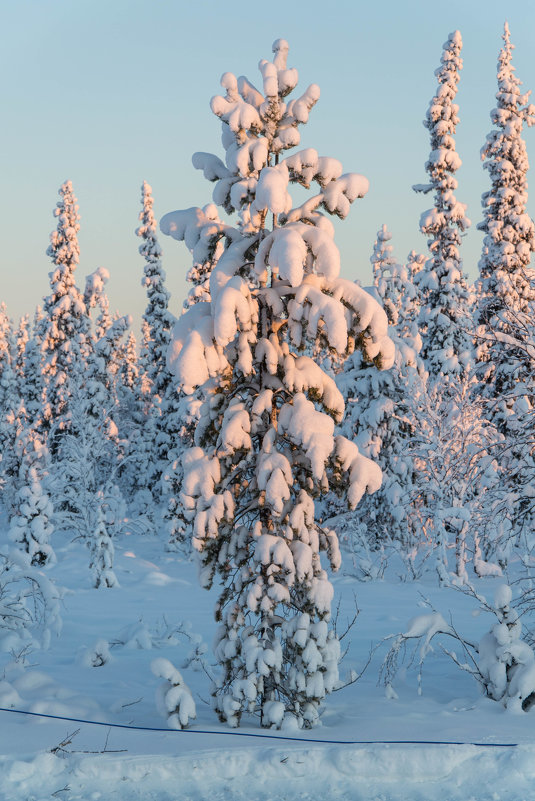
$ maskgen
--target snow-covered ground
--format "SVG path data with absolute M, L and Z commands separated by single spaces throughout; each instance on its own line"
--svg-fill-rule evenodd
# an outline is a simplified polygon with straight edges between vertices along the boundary
M 92 590 L 85 547 L 58 533 L 54 543 L 58 564 L 46 573 L 67 590 L 63 604 L 63 630 L 46 652 L 35 650 L 27 656 L 24 669 L 3 657 L 0 708 L 34 713 L 0 712 L 0 799 L 422 799 L 422 801 L 533 799 L 535 785 L 534 713 L 506 712 L 499 703 L 481 697 L 477 683 L 438 648 L 425 662 L 421 695 L 418 696 L 415 669 L 402 668 L 394 685 L 396 698 L 387 696 L 377 678 L 387 645 L 376 648 L 361 679 L 328 698 L 321 725 L 311 731 L 260 729 L 256 719 L 245 720 L 238 731 L 220 725 L 209 707 L 214 595 L 198 588 L 195 565 L 166 552 L 160 539 L 151 536 L 126 535 L 117 542 L 115 570 L 121 588 Z M 348 646 L 341 676 L 365 667 L 371 650 L 383 637 L 405 630 L 408 620 L 433 606 L 467 636 L 477 641 L 491 625 L 491 616 L 477 613 L 477 602 L 452 589 L 439 589 L 434 573 L 417 582 L 400 581 L 392 565 L 386 578 L 367 583 L 356 582 L 347 557 L 334 586 L 340 603 L 338 629 L 342 632 L 355 610 L 355 596 L 361 613 L 343 643 Z M 156 708 L 156 691 L 161 681 L 150 670 L 155 657 L 165 657 L 180 669 L 197 702 L 197 717 L 190 730 L 170 731 Z M 478 580 L 478 590 L 491 599 L 499 579 Z M 61 720 L 40 715 L 98 721 L 105 725 Z M 203 652 L 204 667 L 190 654 Z M 90 662 L 109 660 L 96 668 Z

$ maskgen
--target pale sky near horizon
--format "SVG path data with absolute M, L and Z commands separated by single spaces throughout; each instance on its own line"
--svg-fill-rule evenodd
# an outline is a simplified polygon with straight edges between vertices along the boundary
M 436 86 L 435 74 L 447 35 L 458 27 L 462 34 L 464 67 L 457 99 L 460 107 L 456 149 L 464 163 L 458 174 L 457 198 L 467 204 L 472 226 L 463 243 L 464 265 L 471 278 L 476 275 L 482 236 L 475 228 L 481 217 L 481 194 L 489 185 L 478 154 L 491 125 L 489 115 L 496 90 L 496 66 L 504 20 L 508 18 L 514 50 L 513 61 L 524 90 L 535 89 L 535 4 L 529 1 L 455 0 L 440 5 L 418 0 L 366 2 L 346 0 L 238 4 L 236 11 L 216 0 L 195 3 L 176 0 L 0 0 L 2 19 L 0 52 L 3 120 L 0 153 L 2 239 L 0 296 L 13 319 L 32 312 L 49 290 L 47 248 L 59 186 L 68 178 L 73 182 L 81 213 L 79 286 L 83 287 L 85 276 L 101 265 L 112 273 L 108 288 L 112 309 L 135 315 L 136 327 L 147 300 L 140 284 L 143 266 L 135 234 L 143 179 L 153 186 L 155 214 L 159 218 L 169 211 L 210 202 L 213 187 L 191 165 L 191 154 L 198 149 L 222 155 L 219 120 L 209 110 L 210 97 L 220 91 L 219 78 L 227 69 L 259 83 L 258 60 L 271 57 L 272 40 L 282 37 L 290 43 L 289 66 L 298 68 L 302 90 L 311 82 L 319 84 L 322 96 L 301 131 L 303 144 L 342 161 L 345 170 L 363 173 L 371 181 L 369 195 L 355 203 L 347 220 L 336 225 L 344 276 L 371 283 L 370 257 L 377 231 L 384 222 L 392 232 L 395 256 L 402 262 L 412 248 L 424 252 L 427 244 L 418 227 L 420 214 L 429 206 L 429 197 L 414 194 L 410 186 L 426 181 L 424 167 L 429 151 L 429 135 L 421 124 Z M 185 290 L 184 276 L 191 262 L 186 246 L 160 235 L 173 312 L 178 313 Z M 535 130 L 524 131 L 531 160 L 535 167 Z M 535 181 L 528 210 L 535 217 Z

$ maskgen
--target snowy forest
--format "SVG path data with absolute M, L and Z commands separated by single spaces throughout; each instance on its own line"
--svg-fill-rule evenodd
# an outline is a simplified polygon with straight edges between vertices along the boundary
M 222 124 L 219 154 L 194 152 L 192 163 L 209 183 L 205 206 L 167 212 L 157 223 L 151 186 L 143 181 L 138 225 L 139 275 L 147 300 L 138 343 L 130 314 L 112 311 L 105 289 L 111 273 L 104 266 L 80 277 L 79 210 L 71 181 L 61 184 L 48 248 L 50 289 L 40 306 L 14 322 L 4 302 L 0 310 L 0 707 L 61 715 L 76 708 L 56 694 L 48 706 L 35 706 L 38 688 L 28 677 L 41 651 L 51 661 L 64 633 L 72 597 L 82 589 L 94 644 L 70 627 L 73 649 L 84 643 L 70 671 L 106 669 L 122 646 L 151 650 L 150 668 L 160 683 L 145 712 L 174 730 L 194 726 L 201 696 L 208 707 L 207 725 L 305 732 L 322 724 L 329 694 L 352 691 L 371 670 L 374 690 L 394 702 L 412 666 L 421 693 L 423 669 L 441 643 L 444 670 L 454 683 L 469 678 L 464 693 L 525 716 L 535 703 L 535 270 L 535 226 L 526 209 L 528 158 L 523 129 L 535 123 L 535 110 L 515 73 L 509 27 L 505 25 L 498 60 L 496 102 L 480 157 L 489 182 L 476 225 L 484 238 L 474 284 L 463 264 L 463 234 L 471 224 L 455 174 L 462 163 L 454 140 L 460 117 L 456 98 L 462 67 L 460 31 L 451 33 L 437 57 L 436 90 L 424 115 L 430 151 L 422 154 L 420 237 L 409 255 L 396 254 L 388 220 L 379 220 L 376 241 L 370 243 L 369 287 L 342 275 L 332 218 L 347 220 L 353 202 L 365 202 L 369 178 L 345 170 L 337 159 L 300 146 L 300 128 L 312 122 L 321 91 L 315 83 L 301 90 L 285 39 L 274 41 L 272 60 L 260 60 L 258 81 L 225 73 L 209 107 Z M 134 542 L 156 562 L 159 558 L 208 591 L 214 619 L 200 625 L 202 636 L 183 625 L 198 596 L 172 581 L 158 632 L 139 622 L 115 640 L 103 633 L 125 590 L 115 562 L 118 551 L 134 559 Z M 366 609 L 361 596 L 372 585 L 385 611 L 400 585 L 432 587 L 434 602 L 372 633 L 370 648 L 343 661 Z M 159 237 L 171 237 L 190 251 L 189 290 L 181 308 L 171 308 Z M 484 623 L 449 618 L 453 596 L 463 609 L 485 614 Z M 343 606 L 349 622 L 340 619 L 337 573 L 356 600 Z M 199 675 L 190 689 L 189 668 Z

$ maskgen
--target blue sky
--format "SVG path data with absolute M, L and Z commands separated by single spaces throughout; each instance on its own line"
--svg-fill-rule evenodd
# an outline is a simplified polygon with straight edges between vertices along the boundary
M 219 91 L 219 77 L 227 70 L 258 80 L 258 60 L 271 57 L 271 43 L 280 36 L 290 43 L 289 65 L 298 68 L 301 88 L 315 81 L 323 93 L 302 133 L 302 144 L 341 160 L 345 171 L 362 172 L 371 182 L 368 196 L 355 204 L 347 220 L 336 225 L 344 275 L 370 283 L 370 256 L 377 231 L 384 222 L 392 230 L 395 255 L 403 261 L 410 249 L 425 250 L 425 238 L 418 232 L 419 217 L 429 200 L 412 192 L 411 185 L 425 180 L 424 164 L 429 150 L 428 133 L 421 124 L 436 85 L 434 76 L 447 35 L 458 27 L 463 37 L 464 66 L 458 97 L 461 121 L 457 133 L 457 150 L 464 164 L 458 173 L 458 199 L 466 203 L 473 224 L 463 243 L 464 268 L 475 277 L 482 236 L 474 229 L 481 216 L 480 197 L 489 185 L 478 154 L 491 125 L 489 116 L 496 89 L 496 64 L 505 17 L 510 24 L 517 74 L 526 90 L 535 88 L 535 5 L 531 1 L 455 0 L 441 4 L 417 0 L 365 2 L 340 0 L 226 4 L 221 1 L 143 0 L 1 0 L 0 54 L 2 107 L 0 216 L 3 234 L 0 295 L 14 319 L 34 309 L 48 291 L 49 259 L 45 256 L 59 187 L 66 178 L 72 179 L 81 214 L 79 285 L 99 265 L 110 270 L 109 292 L 112 308 L 139 318 L 146 301 L 140 282 L 143 265 L 134 231 L 140 206 L 140 187 L 144 178 L 153 186 L 155 214 L 210 202 L 212 187 L 191 165 L 191 154 L 198 149 L 221 154 L 219 121 L 210 113 L 209 99 Z M 185 289 L 184 276 L 190 262 L 185 246 L 160 236 L 173 309 L 178 312 Z M 524 134 L 535 167 L 535 130 Z M 528 210 L 535 216 L 535 187 Z

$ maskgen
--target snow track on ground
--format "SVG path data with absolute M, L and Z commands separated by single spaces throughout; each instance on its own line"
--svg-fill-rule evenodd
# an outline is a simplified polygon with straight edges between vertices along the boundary
M 75 801 L 79 799 L 145 801 L 199 801 L 203 800 L 262 801 L 269 799 L 308 801 L 325 798 L 358 801 L 439 801 L 521 801 L 532 797 L 535 774 L 535 746 L 485 749 L 475 746 L 416 746 L 258 747 L 205 750 L 181 756 L 106 754 L 89 755 L 69 754 L 62 757 L 46 752 L 24 759 L 0 758 L 1 801 L 44 801 L 52 796 Z

